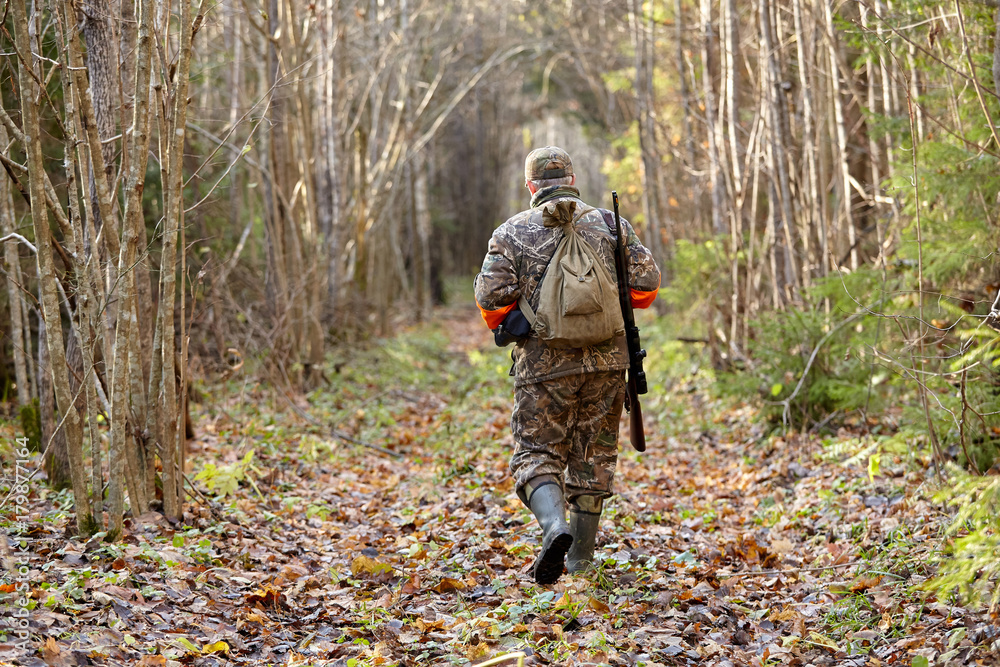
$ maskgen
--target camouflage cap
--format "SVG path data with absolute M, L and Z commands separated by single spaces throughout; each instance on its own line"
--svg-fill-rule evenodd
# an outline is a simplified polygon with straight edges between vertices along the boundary
M 555 146 L 548 146 L 532 150 L 525 159 L 525 181 L 567 177 L 574 174 L 571 158 L 565 150 Z

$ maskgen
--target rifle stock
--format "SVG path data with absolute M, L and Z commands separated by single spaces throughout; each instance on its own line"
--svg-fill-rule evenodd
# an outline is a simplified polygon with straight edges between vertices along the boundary
M 646 379 L 641 362 L 647 353 L 641 347 L 638 328 L 635 324 L 627 275 L 627 255 L 619 211 L 619 203 L 616 190 L 612 192 L 617 239 L 615 258 L 620 303 L 623 317 L 629 362 L 625 409 L 629 412 L 630 441 L 634 449 L 640 452 L 645 451 L 646 447 L 641 408 L 637 395 L 647 393 Z

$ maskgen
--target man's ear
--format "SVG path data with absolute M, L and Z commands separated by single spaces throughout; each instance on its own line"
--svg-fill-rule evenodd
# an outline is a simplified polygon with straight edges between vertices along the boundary
M 575 174 L 572 174 L 571 177 L 571 182 L 570 184 L 571 186 L 575 186 L 576 178 Z

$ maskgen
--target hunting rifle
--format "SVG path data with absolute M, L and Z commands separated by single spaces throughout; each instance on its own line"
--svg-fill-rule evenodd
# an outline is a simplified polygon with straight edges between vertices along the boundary
M 619 212 L 619 202 L 617 192 L 612 190 L 617 239 L 615 257 L 619 296 L 624 323 L 629 365 L 628 369 L 625 408 L 629 415 L 630 440 L 634 449 L 642 453 L 646 448 L 641 409 L 637 395 L 647 393 L 647 385 L 643 365 L 643 359 L 647 353 L 640 345 L 639 330 L 635 323 L 628 282 L 628 259 Z

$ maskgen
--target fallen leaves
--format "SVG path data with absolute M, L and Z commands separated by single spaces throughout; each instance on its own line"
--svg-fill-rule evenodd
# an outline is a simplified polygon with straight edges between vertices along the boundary
M 242 484 L 224 501 L 189 506 L 180 526 L 153 512 L 131 519 L 124 541 L 117 545 L 66 540 L 67 514 L 38 499 L 50 530 L 29 536 L 33 571 L 38 573 L 33 620 L 44 640 L 37 655 L 47 664 L 139 665 L 146 667 L 233 665 L 456 664 L 524 650 L 530 662 L 671 665 L 847 664 L 848 658 L 867 658 L 866 665 L 907 665 L 933 647 L 935 661 L 953 651 L 953 664 L 974 664 L 999 637 L 983 614 L 906 594 L 907 587 L 928 574 L 923 566 L 941 520 L 930 501 L 900 493 L 892 479 L 915 489 L 921 485 L 884 456 L 877 480 L 827 457 L 819 440 L 792 434 L 771 443 L 745 413 L 734 410 L 710 419 L 716 430 L 703 432 L 704 419 L 685 413 L 667 425 L 650 403 L 650 450 L 641 456 L 626 451 L 619 463 L 618 496 L 609 500 L 599 536 L 595 572 L 564 578 L 553 587 L 536 587 L 529 576 L 539 530 L 515 497 L 507 468 L 509 399 L 504 355 L 477 351 L 485 343 L 480 323 L 464 314 L 447 323 L 447 331 L 467 346 L 458 352 L 424 334 L 412 348 L 388 356 L 400 371 L 381 361 L 329 392 L 309 399 L 346 432 L 370 443 L 384 437 L 408 457 L 396 461 L 311 434 L 293 416 L 268 412 L 265 390 L 249 396 L 247 409 L 192 443 L 192 457 L 223 468 L 242 461 L 253 446 L 262 496 Z M 911 565 L 900 574 L 890 562 L 873 561 L 902 541 Z M 392 374 L 417 372 L 406 361 L 419 353 L 426 365 L 410 386 Z M 691 394 L 664 395 L 678 408 Z M 488 361 L 469 365 L 470 349 Z M 0 645 L 0 661 L 11 658 Z

